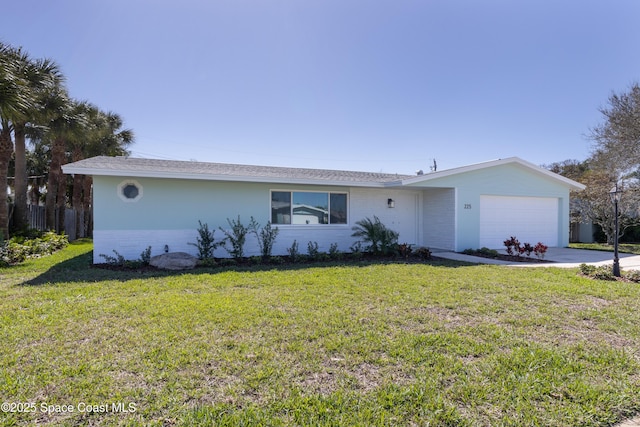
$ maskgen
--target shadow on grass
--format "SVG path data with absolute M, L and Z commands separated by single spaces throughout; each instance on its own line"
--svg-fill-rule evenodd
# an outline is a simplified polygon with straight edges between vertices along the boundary
M 410 265 L 419 264 L 439 267 L 454 268 L 474 266 L 475 264 L 436 258 L 421 262 L 387 259 L 372 259 L 356 261 L 307 262 L 303 263 L 240 265 L 208 267 L 200 267 L 190 270 L 174 271 L 162 270 L 151 267 L 144 267 L 139 269 L 100 267 L 92 265 L 92 251 L 56 264 L 36 277 L 20 284 L 22 286 L 38 286 L 47 284 L 112 281 L 126 282 L 131 280 L 186 275 L 209 274 L 218 274 L 226 272 L 296 271 L 313 268 L 334 267 L 367 267 L 377 265 Z

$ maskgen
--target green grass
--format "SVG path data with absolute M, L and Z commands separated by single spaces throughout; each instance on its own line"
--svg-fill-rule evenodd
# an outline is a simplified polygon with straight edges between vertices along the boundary
M 609 251 L 613 252 L 614 250 L 613 246 L 608 244 L 600 243 L 571 243 L 569 246 L 572 248 L 594 250 Z M 619 252 L 635 254 L 640 255 L 640 243 L 619 243 Z
M 199 270 L 190 273 L 120 272 L 89 268 L 91 242 L 77 242 L 55 255 L 0 270 L 0 395 L 3 401 L 36 403 L 36 413 L 0 413 L 2 425 L 152 425 L 385 426 L 399 425 L 440 426 L 609 426 L 640 411 L 640 286 L 631 283 L 594 281 L 577 276 L 575 270 L 513 268 L 456 264 L 363 264 L 347 266 L 304 266 L 289 269 Z M 40 405 L 80 405 L 134 404 L 135 412 L 74 413 L 43 413 Z

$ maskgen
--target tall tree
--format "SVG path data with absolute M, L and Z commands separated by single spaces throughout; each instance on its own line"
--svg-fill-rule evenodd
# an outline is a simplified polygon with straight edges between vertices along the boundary
M 126 149 L 133 141 L 133 131 L 129 129 L 122 129 L 123 121 L 121 117 L 113 112 L 104 112 L 92 105 L 86 103 L 84 112 L 86 119 L 86 132 L 83 139 L 70 139 L 71 161 L 77 161 L 89 157 L 100 155 L 116 156 L 129 154 Z M 72 206 L 76 213 L 76 237 L 86 237 L 90 231 L 91 213 L 91 195 L 92 181 L 90 176 L 74 175 L 72 187 Z
M 0 233 L 5 237 L 9 236 L 8 224 L 9 214 L 6 190 L 8 186 L 8 167 L 13 151 L 13 142 L 12 138 L 13 124 L 16 119 L 23 119 L 32 102 L 26 90 L 26 83 L 21 77 L 16 58 L 20 55 L 19 51 L 8 45 L 0 43 Z
M 596 162 L 591 158 L 585 161 L 567 160 L 544 166 L 549 170 L 586 185 L 585 191 L 572 191 L 570 195 L 570 214 L 572 222 L 596 224 L 601 228 L 606 237 L 609 244 L 613 243 L 615 218 L 614 209 L 609 193 L 617 183 L 624 192 L 619 204 L 619 235 L 622 236 L 628 228 L 640 225 L 640 190 L 637 179 L 632 174 L 628 174 L 625 180 L 619 180 L 617 171 L 603 168 L 602 163 Z
M 611 243 L 614 233 L 614 216 L 612 203 L 609 198 L 609 191 L 617 185 L 623 189 L 619 212 L 620 232 L 623 233 L 626 228 L 640 224 L 640 215 L 638 208 L 640 201 L 640 85 L 633 83 L 626 92 L 613 93 L 609 96 L 607 105 L 598 109 L 603 117 L 603 122 L 591 129 L 590 137 L 594 143 L 590 164 L 592 171 L 587 177 L 589 182 L 584 182 L 588 187 L 584 197 L 583 209 L 595 224 L 599 224 Z
M 580 181 L 586 185 L 586 189 L 579 193 L 572 201 L 572 208 L 578 215 L 581 222 L 590 222 L 600 226 L 607 239 L 608 244 L 612 244 L 615 232 L 614 226 L 615 222 L 614 207 L 610 197 L 609 192 L 618 184 L 623 192 L 618 206 L 619 236 L 623 236 L 628 228 L 640 225 L 640 191 L 636 180 L 627 180 L 618 183 L 616 174 L 600 169 L 594 169 L 586 172 Z
M 552 172 L 553 172 L 578 182 L 585 184 L 586 174 L 591 170 L 589 160 L 581 161 L 573 159 L 568 159 L 563 161 L 542 166 Z M 570 195 L 570 217 L 572 223 L 594 222 L 583 213 L 584 207 L 582 203 L 577 203 L 578 199 L 584 201 L 584 191 L 579 191 L 571 190 Z
M 80 139 L 86 130 L 85 104 L 71 99 L 64 88 L 60 87 L 55 91 L 49 92 L 45 104 L 47 112 L 50 118 L 48 125 L 48 131 L 45 135 L 45 142 L 50 146 L 50 161 L 47 182 L 47 191 L 45 201 L 46 223 L 48 229 L 60 231 L 64 223 L 64 210 L 66 203 L 66 181 L 61 166 L 65 163 L 67 146 L 70 140 Z
M 14 206 L 14 228 L 19 230 L 27 227 L 27 192 L 28 188 L 27 179 L 26 148 L 26 135 L 28 131 L 27 126 L 37 126 L 41 122 L 46 121 L 46 117 L 42 114 L 43 108 L 43 103 L 47 96 L 48 92 L 57 90 L 62 84 L 64 79 L 56 63 L 48 59 L 32 60 L 24 53 L 18 60 L 18 64 L 20 75 L 26 83 L 26 90 L 29 97 L 33 102 L 23 117 L 14 119 L 15 157 L 15 178 L 14 191 L 15 195 Z
M 602 169 L 611 172 L 619 179 L 624 179 L 638 170 L 640 165 L 640 86 L 636 83 L 631 86 L 627 92 L 613 93 L 608 97 L 608 105 L 599 109 L 604 119 L 602 123 L 591 129 L 590 137 L 594 142 L 592 159 L 596 169 Z

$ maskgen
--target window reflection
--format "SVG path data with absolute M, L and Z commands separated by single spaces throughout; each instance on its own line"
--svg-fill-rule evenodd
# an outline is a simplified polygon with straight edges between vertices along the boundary
M 329 220 L 328 203 L 328 193 L 297 192 L 293 192 L 293 220 L 292 224 L 328 224 Z
M 274 224 L 291 224 L 291 192 L 272 192 L 271 209 L 271 222 Z
M 347 224 L 347 194 L 343 193 L 284 191 L 273 191 L 271 194 L 271 223 L 278 224 L 310 225 L 321 224 Z

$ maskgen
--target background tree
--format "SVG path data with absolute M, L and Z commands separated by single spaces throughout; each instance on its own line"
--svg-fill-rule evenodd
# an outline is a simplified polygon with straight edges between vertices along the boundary
M 100 155 L 113 156 L 129 155 L 126 147 L 133 143 L 134 138 L 133 131 L 129 129 L 123 129 L 123 119 L 114 112 L 104 112 L 94 105 L 84 104 L 83 113 L 85 117 L 85 130 L 81 139 L 75 138 L 70 139 L 70 150 L 71 156 L 70 161 L 78 161 L 86 158 Z M 85 237 L 89 235 L 91 220 L 91 199 L 92 177 L 76 174 L 73 178 L 71 196 L 72 205 L 76 215 L 76 237 Z
M 49 93 L 44 103 L 46 114 L 49 119 L 43 141 L 49 145 L 50 159 L 47 181 L 47 190 L 45 200 L 46 224 L 48 229 L 59 231 L 64 224 L 64 213 L 66 190 L 66 180 L 62 172 L 61 166 L 66 163 L 66 150 L 69 139 L 80 139 L 84 122 L 82 114 L 83 106 L 69 97 L 66 89 L 59 87 L 58 89 Z
M 591 129 L 589 137 L 594 142 L 591 157 L 585 161 L 567 160 L 546 166 L 547 169 L 587 185 L 586 190 L 571 193 L 571 211 L 572 221 L 592 223 L 600 226 L 607 238 L 608 243 L 612 243 L 614 234 L 614 209 L 608 193 L 617 185 L 622 187 L 623 192 L 619 207 L 619 224 L 621 237 L 628 228 L 640 225 L 640 87 L 637 83 L 630 86 L 629 91 L 617 94 L 613 93 L 609 96 L 607 105 L 599 109 L 603 117 L 602 123 Z
M 556 162 L 549 165 L 543 165 L 543 167 L 553 172 L 578 182 L 585 184 L 585 174 L 590 171 L 590 165 L 589 160 L 581 161 L 573 159 L 569 159 L 560 162 Z M 582 191 L 570 190 L 570 217 L 572 223 L 582 223 L 586 222 L 593 223 L 593 220 L 592 220 L 583 214 L 583 206 L 576 202 L 584 197 Z
M 13 143 L 12 136 L 14 120 L 23 118 L 26 112 L 31 105 L 31 101 L 26 90 L 26 82 L 22 79 L 16 58 L 20 56 L 20 51 L 0 42 L 0 233 L 7 238 L 9 234 L 8 226 L 9 214 L 6 191 L 8 184 L 8 168 L 13 152 Z
M 594 169 L 606 170 L 616 175 L 618 180 L 625 179 L 629 176 L 637 173 L 640 165 L 640 86 L 635 82 L 627 92 L 617 94 L 613 92 L 608 99 L 608 105 L 599 109 L 605 120 L 599 125 L 591 129 L 590 137 L 594 144 L 592 158 Z
M 594 144 L 593 151 L 590 161 L 594 172 L 590 174 L 588 183 L 591 187 L 586 194 L 591 196 L 592 204 L 586 210 L 595 223 L 600 225 L 607 236 L 608 242 L 612 241 L 614 222 L 612 203 L 608 196 L 609 191 L 617 185 L 622 186 L 623 192 L 619 208 L 620 234 L 632 226 L 640 225 L 640 216 L 638 210 L 640 203 L 639 173 L 640 167 L 640 86 L 634 82 L 625 93 L 613 93 L 609 96 L 607 105 L 599 109 L 604 119 L 602 123 L 591 129 L 590 137 Z
M 607 239 L 607 243 L 613 244 L 615 218 L 613 205 L 609 193 L 616 184 L 616 174 L 601 169 L 591 170 L 584 174 L 581 182 L 587 186 L 572 202 L 581 222 L 590 222 L 600 226 Z M 622 237 L 628 228 L 640 225 L 640 200 L 637 181 L 626 180 L 622 187 L 623 193 L 619 203 L 619 236 Z
M 64 229 L 64 213 L 69 200 L 80 213 L 90 211 L 91 177 L 76 176 L 70 186 L 71 179 L 63 174 L 61 166 L 69 161 L 75 161 L 95 155 L 128 155 L 126 147 L 133 142 L 133 132 L 129 129 L 123 129 L 123 119 L 115 113 L 105 113 L 89 103 L 76 101 L 70 97 L 64 84 L 64 78 L 55 62 L 48 59 L 33 60 L 23 50 L 0 42 L 0 191 L 7 188 L 10 163 L 14 177 L 14 227 L 19 230 L 27 227 L 28 176 L 45 177 L 47 182 L 45 199 L 47 228 L 58 231 Z M 5 195 L 0 192 L 0 234 L 8 238 L 9 209 Z M 42 182 L 35 180 L 31 186 L 29 200 L 36 205 L 40 202 Z M 85 226 L 80 226 L 78 230 L 80 236 L 85 234 L 90 215 L 85 215 Z M 27 150 L 27 140 L 31 143 L 32 151 Z
M 13 122 L 15 143 L 14 154 L 15 161 L 14 190 L 15 197 L 14 202 L 13 225 L 15 230 L 22 230 L 28 228 L 27 215 L 27 203 L 28 179 L 26 159 L 27 155 L 26 144 L 26 137 L 30 130 L 39 126 L 40 122 L 46 119 L 41 113 L 43 109 L 43 100 L 47 98 L 47 93 L 61 86 L 64 79 L 57 65 L 49 59 L 32 60 L 24 53 L 20 58 L 17 58 L 19 71 L 26 84 L 25 90 L 32 102 L 22 118 L 18 118 Z

